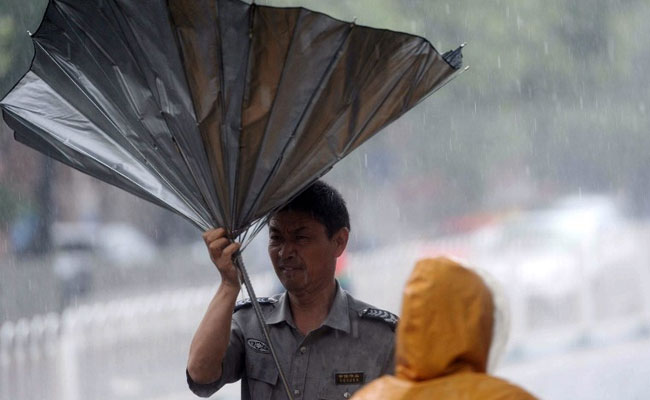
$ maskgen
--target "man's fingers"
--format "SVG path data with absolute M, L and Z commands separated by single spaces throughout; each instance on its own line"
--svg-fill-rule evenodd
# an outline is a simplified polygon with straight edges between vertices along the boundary
M 229 245 L 222 251 L 222 256 L 225 257 L 232 258 L 232 255 L 242 246 L 238 243 L 233 243 Z
M 229 240 L 226 238 L 222 237 L 210 242 L 208 242 L 208 247 L 211 253 L 217 251 L 221 253 L 228 246 Z
M 223 228 L 216 228 L 218 229 L 214 229 L 204 232 L 202 236 L 206 244 L 209 244 L 215 240 L 221 237 L 225 237 L 226 233 L 225 229 Z

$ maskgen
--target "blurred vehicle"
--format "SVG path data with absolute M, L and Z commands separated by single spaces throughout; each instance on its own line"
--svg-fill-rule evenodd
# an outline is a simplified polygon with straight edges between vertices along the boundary
M 559 199 L 548 208 L 520 213 L 474 235 L 480 243 L 474 261 L 505 283 L 515 313 L 519 315 L 513 328 L 514 345 L 529 346 L 538 350 L 590 341 L 604 333 L 596 327 L 599 321 L 639 312 L 639 307 L 643 307 L 642 286 L 644 261 L 637 233 L 615 199 L 606 195 L 583 195 Z M 546 345 L 538 336 L 532 344 L 531 334 L 550 332 Z
M 497 258 L 505 260 L 516 261 L 516 274 L 520 279 L 520 283 L 535 291 L 544 291 L 551 295 L 567 291 L 574 286 L 579 271 L 582 277 L 592 276 L 610 261 L 616 261 L 622 258 L 633 258 L 635 250 L 635 236 L 631 225 L 613 198 L 602 195 L 569 197 L 558 200 L 546 209 L 531 211 L 512 216 L 495 228 L 491 228 L 493 232 L 487 251 Z
M 53 245 L 53 254 L 52 267 L 59 282 L 62 309 L 70 305 L 77 299 L 88 294 L 92 288 L 92 281 L 97 269 L 104 266 L 124 269 L 129 268 L 145 268 L 153 265 L 157 249 L 152 240 L 131 225 L 120 223 L 99 224 L 72 222 L 55 222 L 52 227 L 51 234 Z
M 88 248 L 98 257 L 117 267 L 146 266 L 156 254 L 156 247 L 153 240 L 131 225 L 123 223 L 110 223 L 104 224 L 69 222 L 56 222 L 52 228 L 52 239 L 56 248 L 79 247 Z
M 131 267 L 145 267 L 151 265 L 151 261 L 156 255 L 156 246 L 150 238 L 129 224 L 119 223 L 111 223 L 99 226 L 95 236 L 96 241 L 95 245 L 97 249 L 99 256 L 116 266 L 128 268 Z

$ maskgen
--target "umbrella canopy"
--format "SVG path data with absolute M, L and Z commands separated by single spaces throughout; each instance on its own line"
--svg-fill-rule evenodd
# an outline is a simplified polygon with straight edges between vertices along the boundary
M 302 8 L 279 8 L 249 4 L 239 0 L 50 0 L 39 30 L 32 36 L 36 53 L 30 70 L 1 102 L 6 122 L 14 129 L 16 139 L 58 160 L 184 216 L 203 230 L 218 226 L 226 227 L 233 238 L 246 232 L 249 227 L 292 198 L 342 158 L 446 82 L 460 66 L 459 52 L 449 53 L 446 61 L 425 39 L 412 35 L 359 26 Z
M 50 0 L 40 27 L 32 38 L 36 50 L 31 68 L 1 103 L 7 123 L 14 129 L 16 139 L 53 158 L 182 215 L 204 230 L 225 226 L 231 239 L 243 240 L 248 228 L 291 199 L 345 156 L 450 79 L 460 65 L 460 50 L 441 56 L 425 39 L 411 35 L 359 26 L 301 8 L 277 8 L 250 4 L 237 0 Z M 252 302 L 289 399 L 292 393 L 277 359 L 259 304 Z M 256 296 L 240 257 L 235 260 L 250 296 Z

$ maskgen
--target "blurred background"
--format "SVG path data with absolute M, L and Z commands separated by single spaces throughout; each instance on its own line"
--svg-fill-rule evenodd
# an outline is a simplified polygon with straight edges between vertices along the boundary
M 644 0 L 444 1 L 411 0 L 301 1 L 257 1 L 277 5 L 304 5 L 361 24 L 425 35 L 441 53 L 467 41 L 464 62 L 471 68 L 341 162 L 324 179 L 342 191 L 352 214 L 352 236 L 347 252 L 340 260 L 339 279 L 353 294 L 380 307 L 399 313 L 402 286 L 417 258 L 445 254 L 461 258 L 497 277 L 510 304 L 511 325 L 509 345 L 497 374 L 518 383 L 544 399 L 647 399 L 650 371 L 650 130 L 650 41 L 650 3 Z M 183 219 L 48 159 L 14 141 L 10 129 L 0 125 L 0 399 L 192 399 L 186 387 L 184 370 L 190 339 L 218 283 L 218 275 L 209 260 L 199 232 Z M 8 92 L 30 65 L 32 50 L 27 31 L 36 31 L 46 0 L 2 0 L 0 7 L 0 98 Z M 266 255 L 266 232 L 261 233 L 244 254 L 259 296 L 281 291 Z M 218 399 L 239 398 L 237 384 L 213 396 Z

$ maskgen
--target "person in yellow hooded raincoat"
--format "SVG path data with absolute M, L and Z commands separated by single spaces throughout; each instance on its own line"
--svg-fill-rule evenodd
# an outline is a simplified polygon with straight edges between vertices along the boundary
M 447 258 L 423 259 L 417 263 L 405 287 L 400 321 L 397 328 L 396 361 L 395 376 L 384 376 L 368 384 L 353 396 L 352 400 L 408 400 L 433 399 L 438 400 L 453 399 L 474 400 L 527 400 L 536 398 L 519 387 L 486 373 L 493 336 L 495 310 L 492 292 L 478 274 Z

